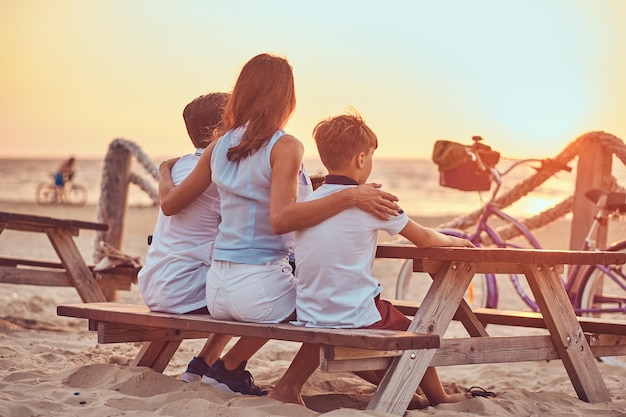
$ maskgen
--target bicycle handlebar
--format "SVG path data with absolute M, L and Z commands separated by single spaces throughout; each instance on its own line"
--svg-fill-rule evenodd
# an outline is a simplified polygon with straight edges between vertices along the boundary
M 569 172 L 571 172 L 572 168 L 562 162 L 549 158 L 542 159 L 534 158 L 522 159 L 516 161 L 505 170 L 502 172 L 493 167 L 485 165 L 478 154 L 469 149 L 465 149 L 481 170 L 489 172 L 491 180 L 496 183 L 496 187 L 492 193 L 491 200 L 494 200 L 502 184 L 501 177 L 507 174 L 520 165 L 528 164 L 533 162 L 540 163 L 540 167 L 533 167 L 538 171 L 544 168 L 550 167 Z
M 549 158 L 542 160 L 542 166 L 541 168 L 551 165 L 556 168 L 569 172 L 571 172 L 572 168 L 568 166 L 568 165 L 556 160 Z
M 569 172 L 573 169 L 567 165 L 553 159 L 549 158 L 542 159 L 534 158 L 529 158 L 527 159 L 522 159 L 516 161 L 503 172 L 498 172 L 499 176 L 503 176 L 507 174 L 518 166 L 535 162 L 540 163 L 540 167 L 533 167 L 538 171 L 544 168 L 550 167 L 555 168 Z

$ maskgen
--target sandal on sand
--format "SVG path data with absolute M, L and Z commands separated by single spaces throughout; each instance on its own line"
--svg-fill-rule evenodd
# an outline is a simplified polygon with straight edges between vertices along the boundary
M 494 392 L 485 390 L 484 388 L 476 386 L 473 386 L 468 389 L 468 391 L 472 396 L 473 397 L 494 398 L 497 396 Z

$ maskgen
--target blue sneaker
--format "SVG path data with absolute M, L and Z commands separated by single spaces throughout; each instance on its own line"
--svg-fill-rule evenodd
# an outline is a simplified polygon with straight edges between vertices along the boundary
M 206 363 L 202 357 L 194 357 L 189 363 L 187 369 L 184 373 L 180 375 L 180 379 L 186 382 L 197 382 L 201 381 L 202 377 L 205 373 L 209 371 L 210 367 Z
M 245 370 L 246 361 L 242 362 L 235 370 L 227 370 L 221 358 L 212 364 L 202 378 L 202 382 L 220 388 L 225 385 L 231 392 L 245 394 L 243 395 L 265 396 L 268 392 L 255 385 L 251 373 Z

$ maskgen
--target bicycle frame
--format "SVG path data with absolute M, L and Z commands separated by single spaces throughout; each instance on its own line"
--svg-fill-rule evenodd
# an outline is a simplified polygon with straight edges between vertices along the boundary
M 486 234 L 496 247 L 503 248 L 521 248 L 521 246 L 504 241 L 494 229 L 490 226 L 488 222 L 490 218 L 495 217 L 513 225 L 518 229 L 529 243 L 537 249 L 541 249 L 541 245 L 528 229 L 516 219 L 497 208 L 492 202 L 488 202 L 485 206 L 482 212 L 476 227 L 470 234 L 463 233 L 464 237 L 471 241 L 477 246 L 484 246 L 484 241 L 483 234 Z M 485 274 L 487 282 L 487 287 L 489 288 L 487 302 L 487 306 L 496 306 L 498 301 L 498 289 L 495 274 Z M 510 280 L 520 298 L 534 311 L 538 311 L 538 306 L 526 293 L 522 287 L 519 280 L 516 275 L 510 274 Z M 442 232 L 447 234 L 450 230 Z
M 476 226 L 470 231 L 452 228 L 437 228 L 439 232 L 471 241 L 477 247 L 492 245 L 499 248 L 520 248 L 529 247 L 542 250 L 541 245 L 529 229 L 515 218 L 507 214 L 494 204 L 495 198 L 502 184 L 502 177 L 519 165 L 531 162 L 540 162 L 542 167 L 546 164 L 555 164 L 560 169 L 570 171 L 568 166 L 550 159 L 523 159 L 515 162 L 502 172 L 492 167 L 484 167 L 490 174 L 495 187 L 488 202 L 482 208 Z M 577 265 L 570 268 L 566 276 L 561 276 L 562 283 L 577 315 L 600 313 L 626 313 L 626 298 L 622 293 L 626 293 L 626 274 L 621 267 L 600 265 L 582 266 Z M 626 194 L 617 194 L 605 193 L 600 190 L 589 190 L 588 198 L 596 203 L 598 209 L 580 251 L 597 251 L 596 235 L 599 229 L 607 220 L 611 209 L 626 213 Z M 484 286 L 481 305 L 490 308 L 497 308 L 499 295 L 496 274 L 483 274 Z M 519 297 L 532 311 L 539 311 L 538 307 L 532 296 L 532 292 L 527 290 L 516 274 L 508 274 L 510 281 Z M 525 246 L 505 241 L 489 222 L 501 221 L 517 230 L 521 239 L 525 241 Z M 401 267 L 396 286 L 396 295 L 401 299 L 408 286 L 412 270 L 406 261 Z M 602 250 L 626 252 L 626 239 L 614 243 Z M 603 287 L 597 283 L 608 282 L 617 293 L 602 294 Z M 468 151 L 479 163 L 481 158 Z M 612 203 L 606 203 L 610 197 Z
M 488 236 L 495 246 L 501 248 L 522 248 L 521 246 L 504 241 L 488 222 L 490 218 L 495 217 L 509 224 L 513 225 L 534 248 L 541 249 L 541 245 L 528 228 L 516 219 L 500 210 L 490 201 L 484 207 L 475 229 L 470 233 L 454 229 L 441 229 L 441 233 L 450 234 L 470 240 L 477 246 L 484 246 L 484 235 Z M 574 289 L 576 279 L 581 271 L 581 265 L 575 265 L 569 272 L 566 279 L 561 278 L 565 289 L 574 307 L 576 314 L 607 312 L 626 312 L 626 308 L 603 309 L 597 308 L 581 308 L 581 294 L 578 288 Z M 584 251 L 597 250 L 595 236 L 603 220 L 609 216 L 606 207 L 606 198 L 598 202 L 599 209 L 597 213 L 580 250 Z M 515 290 L 524 303 L 534 311 L 538 311 L 538 306 L 522 287 L 520 281 L 515 274 L 511 274 L 509 278 Z M 596 265 L 592 266 L 599 269 L 626 292 L 626 285 L 624 277 L 620 270 L 616 270 L 610 266 Z M 498 301 L 498 289 L 495 274 L 486 274 L 488 291 L 487 306 L 496 306 Z M 626 244 L 626 239 L 614 243 L 604 250 L 619 249 Z
M 598 250 L 596 240 L 594 239 L 600 226 L 608 220 L 609 210 L 607 207 L 607 194 L 603 194 L 597 201 L 598 210 L 593 220 L 592 224 L 584 241 L 582 250 Z M 566 284 L 566 290 L 569 295 L 574 305 L 577 314 L 606 312 L 609 313 L 626 313 L 626 307 L 609 309 L 591 308 L 581 308 L 582 289 L 577 288 L 574 292 L 572 288 L 581 266 L 577 266 L 576 270 L 572 270 Z M 591 267 L 601 271 L 626 293 L 626 277 L 620 269 L 609 265 L 596 265 Z M 626 245 L 626 238 L 613 243 L 603 250 L 610 251 L 618 251 L 623 249 Z M 608 301 L 611 297 L 605 297 Z

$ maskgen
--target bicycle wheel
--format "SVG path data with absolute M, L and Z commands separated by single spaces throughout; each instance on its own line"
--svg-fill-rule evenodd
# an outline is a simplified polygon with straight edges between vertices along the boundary
M 67 191 L 67 203 L 72 205 L 81 206 L 85 205 L 87 200 L 87 188 L 79 184 L 71 184 L 70 188 Z
M 597 317 L 620 320 L 626 320 L 626 272 L 623 265 L 614 265 L 607 267 L 593 266 L 588 267 L 581 280 L 578 291 L 579 299 L 579 314 L 583 316 L 592 317 Z M 604 362 L 626 367 L 626 356 L 621 356 L 617 357 L 601 357 L 600 359 Z M 613 251 L 626 252 L 626 239 L 613 245 L 605 250 Z
M 427 273 L 417 272 L 413 272 L 413 263 L 412 259 L 405 259 L 399 272 L 396 287 L 396 298 L 402 300 L 422 300 L 432 281 L 431 276 Z M 489 298 L 489 277 L 483 274 L 477 274 L 474 277 L 464 297 L 472 309 L 486 307 L 495 308 L 497 305 L 490 305 Z
M 53 184 L 47 183 L 41 183 L 37 186 L 36 193 L 36 202 L 41 205 L 52 205 L 56 203 L 57 192 L 56 188 Z

